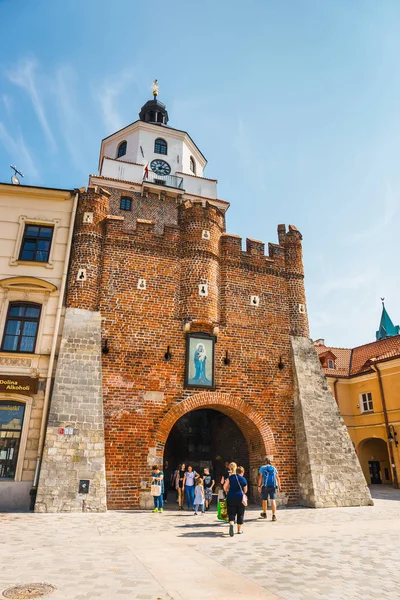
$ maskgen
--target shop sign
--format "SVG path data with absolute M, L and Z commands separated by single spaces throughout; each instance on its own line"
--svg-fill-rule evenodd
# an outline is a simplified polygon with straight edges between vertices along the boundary
M 0 392 L 7 393 L 15 393 L 29 395 L 36 394 L 38 390 L 39 378 L 23 377 L 19 377 L 7 375 L 0 375 Z

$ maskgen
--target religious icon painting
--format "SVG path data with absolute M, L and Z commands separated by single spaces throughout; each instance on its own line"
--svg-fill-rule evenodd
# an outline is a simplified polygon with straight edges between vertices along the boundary
M 186 350 L 185 381 L 185 387 L 192 388 L 204 388 L 215 389 L 214 376 L 214 350 L 216 337 L 205 333 L 187 333 Z

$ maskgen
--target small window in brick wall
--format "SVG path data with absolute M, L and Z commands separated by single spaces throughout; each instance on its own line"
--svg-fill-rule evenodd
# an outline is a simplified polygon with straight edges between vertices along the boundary
M 127 211 L 131 211 L 131 204 L 132 202 L 131 198 L 127 197 L 121 197 L 120 202 L 120 209 L 123 210 Z

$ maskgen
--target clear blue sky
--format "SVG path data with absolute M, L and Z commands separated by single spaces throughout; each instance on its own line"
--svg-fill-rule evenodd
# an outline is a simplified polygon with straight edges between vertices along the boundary
M 187 130 L 209 160 L 205 176 L 218 178 L 219 197 L 232 203 L 227 218 L 228 232 L 275 243 L 277 223 L 294 223 L 303 234 L 308 306 L 312 337 L 324 337 L 330 345 L 353 346 L 373 340 L 380 318 L 380 296 L 386 296 L 387 309 L 397 325 L 400 321 L 398 259 L 400 254 L 399 213 L 400 173 L 400 2 L 396 0 L 281 0 L 218 1 L 145 3 L 128 0 L 69 0 L 65 2 L 50 0 L 0 0 L 0 181 L 10 181 L 9 163 L 17 164 L 25 175 L 25 184 L 72 188 L 87 185 L 88 173 L 96 173 L 100 139 L 136 119 L 140 108 L 151 95 L 151 80 L 159 78 L 161 100 L 167 104 L 171 126 Z

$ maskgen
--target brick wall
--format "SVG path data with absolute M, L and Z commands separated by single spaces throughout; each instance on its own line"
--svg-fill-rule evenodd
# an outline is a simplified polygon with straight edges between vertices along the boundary
M 168 435 L 176 421 L 190 410 L 211 407 L 230 417 L 242 432 L 248 448 L 248 476 L 253 494 L 258 468 L 266 454 L 273 456 L 282 478 L 284 501 L 295 502 L 298 496 L 293 400 L 293 369 L 289 332 L 296 330 L 307 336 L 307 317 L 297 312 L 304 299 L 300 233 L 294 228 L 279 227 L 278 244 L 269 244 L 269 255 L 265 256 L 263 242 L 247 240 L 245 253 L 241 248 L 241 239 L 226 233 L 224 214 L 214 206 L 198 202 L 175 203 L 173 210 L 165 212 L 165 198 L 151 199 L 155 209 L 150 215 L 143 199 L 135 196 L 134 210 L 127 218 L 118 208 L 118 195 L 114 189 L 89 188 L 80 201 L 75 231 L 67 300 L 68 306 L 100 311 L 102 318 L 102 345 L 107 338 L 110 352 L 102 356 L 104 419 L 108 508 L 135 508 L 148 502 L 148 490 L 145 486 L 153 460 L 161 461 Z M 216 333 L 215 358 L 215 390 L 184 389 L 186 335 L 182 326 L 190 318 L 192 332 Z M 78 268 L 87 268 L 87 281 L 75 281 Z M 202 298 L 198 293 L 199 283 L 208 283 L 209 296 Z M 83 223 L 83 213 L 93 212 L 93 223 Z M 250 305 L 251 295 L 259 296 L 259 306 Z M 138 289 L 138 279 L 146 279 L 146 289 Z M 164 357 L 168 345 L 172 356 L 169 362 Z M 203 230 L 210 231 L 210 240 L 203 239 Z M 231 361 L 228 366 L 223 362 L 227 352 Z M 154 215 L 155 223 L 144 217 Z

